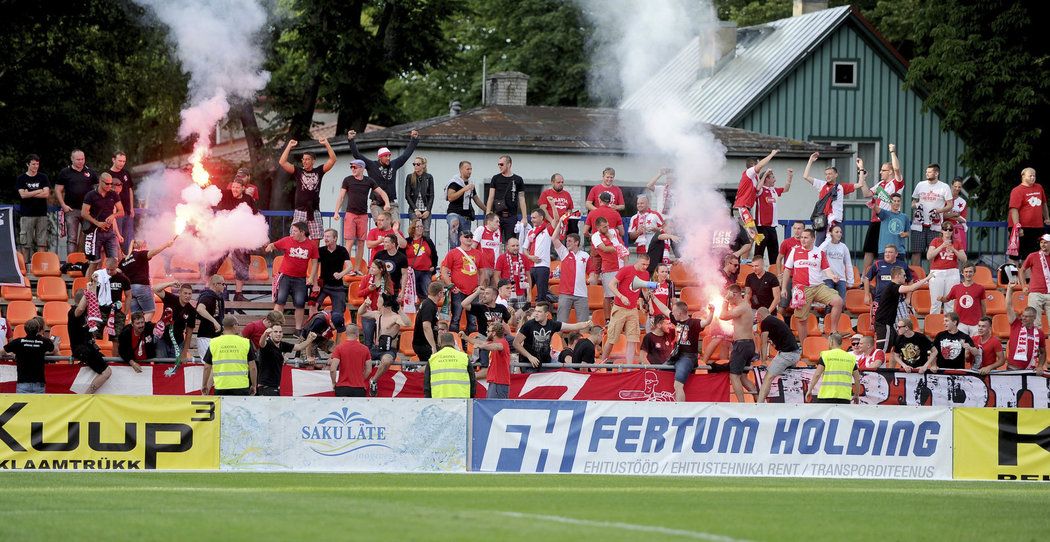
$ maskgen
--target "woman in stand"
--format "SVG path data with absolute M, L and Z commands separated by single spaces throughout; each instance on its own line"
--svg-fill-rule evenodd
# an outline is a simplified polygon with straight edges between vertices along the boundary
M 420 301 L 425 298 L 427 290 L 438 267 L 438 261 L 436 248 L 433 242 L 426 234 L 423 219 L 412 219 L 408 230 L 409 238 L 406 247 L 406 253 L 409 267 L 414 275 L 415 285 L 415 291 Z
M 413 159 L 413 172 L 406 177 L 405 196 L 408 206 L 410 220 L 421 220 L 426 237 L 430 238 L 432 234 L 431 229 L 431 212 L 434 201 L 434 180 L 432 175 L 427 172 L 427 161 L 425 157 L 420 156 Z

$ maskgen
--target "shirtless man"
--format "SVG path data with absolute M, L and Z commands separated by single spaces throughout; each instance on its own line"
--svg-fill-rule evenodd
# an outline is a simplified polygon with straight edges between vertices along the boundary
M 363 313 L 362 317 L 376 319 L 376 331 L 378 335 L 373 343 L 371 354 L 372 360 L 379 360 L 375 373 L 369 381 L 369 392 L 372 397 L 376 396 L 377 390 L 377 380 L 390 366 L 396 358 L 399 350 L 399 336 L 402 328 L 412 326 L 411 322 L 398 304 L 396 296 L 391 294 L 383 294 L 379 300 L 380 308 L 376 310 L 369 310 Z
M 719 315 L 720 320 L 732 321 L 733 327 L 733 344 L 729 359 L 730 373 L 730 380 L 737 398 L 738 402 L 744 402 L 744 388 L 750 394 L 756 394 L 757 390 L 751 382 L 743 377 L 746 373 L 748 367 L 756 356 L 753 328 L 754 322 L 754 312 L 749 303 L 744 297 L 740 286 L 733 284 L 728 288 L 724 306 Z

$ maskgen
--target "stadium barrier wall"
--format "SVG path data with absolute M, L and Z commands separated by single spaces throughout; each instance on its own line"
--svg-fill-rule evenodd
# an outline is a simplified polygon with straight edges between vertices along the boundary
M 0 469 L 13 470 L 215 470 L 219 469 L 220 414 L 219 399 L 211 397 L 134 397 L 99 395 L 24 395 L 0 394 Z
M 231 471 L 338 471 L 361 472 L 462 472 L 466 470 L 466 452 L 468 400 L 334 398 L 224 397 L 221 446 L 221 469 Z
M 952 410 L 943 407 L 804 405 L 793 406 L 788 410 L 776 405 L 622 403 L 612 402 L 510 401 L 473 401 L 470 470 L 483 472 L 623 474 L 923 479 L 952 479 Z
M 1026 370 L 999 371 L 986 375 L 967 370 L 940 370 L 923 374 L 886 369 L 873 371 L 861 371 L 863 392 L 859 399 L 860 404 L 883 405 L 924 405 L 957 407 L 1050 408 L 1050 390 L 1047 378 Z M 810 391 L 810 381 L 814 368 L 793 368 L 784 372 L 771 388 L 768 401 L 801 405 Z M 764 366 L 752 369 L 756 381 L 760 384 L 766 373 Z

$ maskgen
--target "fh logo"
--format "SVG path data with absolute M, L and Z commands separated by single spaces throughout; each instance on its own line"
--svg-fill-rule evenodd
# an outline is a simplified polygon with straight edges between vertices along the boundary
M 586 403 L 572 404 L 553 402 L 530 401 L 509 403 L 504 406 L 492 406 L 483 402 L 475 402 L 475 417 L 477 421 L 472 454 L 472 470 L 504 472 L 571 472 L 586 410 Z

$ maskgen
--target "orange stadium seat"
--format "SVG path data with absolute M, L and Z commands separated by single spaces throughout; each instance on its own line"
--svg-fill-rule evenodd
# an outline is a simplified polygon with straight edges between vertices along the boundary
M 551 276 L 549 280 L 549 285 L 553 287 L 554 286 L 560 284 L 560 268 L 561 260 L 552 260 L 550 266 L 550 270 Z
M 229 258 L 225 258 L 218 269 L 217 274 L 221 275 L 224 279 L 228 281 L 232 281 L 235 279 L 235 275 L 232 263 Z
M 865 302 L 864 290 L 854 289 L 846 291 L 846 297 L 844 301 L 845 309 L 853 315 L 858 315 L 866 313 L 870 313 L 870 305 Z
M 20 251 L 16 251 L 19 267 L 20 271 L 23 276 L 27 275 L 26 262 L 23 253 Z
M 33 297 L 33 292 L 28 286 L 15 286 L 5 285 L 0 288 L 0 296 L 2 296 L 4 300 L 11 302 L 12 301 L 32 301 Z
M 6 318 L 9 325 L 13 326 L 23 324 L 30 319 L 38 315 L 36 306 L 32 301 L 22 300 L 15 300 L 8 303 Z
M 872 336 L 874 335 L 874 330 L 870 311 L 859 314 L 857 318 L 857 332 L 863 335 Z
M 46 276 L 39 279 L 37 285 L 37 297 L 41 300 L 46 302 L 51 301 L 68 301 L 69 297 L 66 288 L 66 284 L 63 278 L 55 276 Z
M 689 311 L 699 311 L 703 306 L 702 291 L 697 287 L 684 287 L 679 293 L 679 297 L 680 301 L 685 302 L 688 306 Z
M 591 311 L 590 319 L 595 325 L 603 327 L 606 325 L 607 321 L 606 316 L 603 309 L 599 308 Z
M 820 359 L 820 354 L 829 349 L 829 346 L 827 338 L 822 336 L 809 336 L 804 339 L 802 347 L 803 351 L 803 355 L 805 359 L 811 362 L 815 362 Z
M 858 288 L 862 283 L 862 275 L 856 265 L 853 265 L 853 281 L 849 288 L 854 289 Z
M 270 279 L 269 267 L 264 257 L 259 255 L 252 255 L 249 264 L 249 280 L 256 281 L 269 281 Z
M 997 288 L 997 283 L 990 268 L 982 265 L 977 265 L 975 268 L 974 282 L 982 286 L 987 290 L 993 290 Z
M 61 277 L 61 263 L 57 255 L 52 252 L 37 252 L 32 255 L 30 269 L 33 275 L 39 277 Z
M 62 324 L 66 324 L 68 320 L 68 312 L 71 306 L 68 302 L 58 301 L 49 301 L 44 303 L 43 312 L 43 316 L 45 323 L 52 326 Z
M 854 334 L 851 318 L 846 314 L 841 314 L 837 326 L 833 331 L 831 328 L 830 316 L 824 318 L 824 331 L 825 335 L 829 335 L 830 333 L 835 332 L 848 336 Z
M 679 288 L 690 286 L 695 286 L 697 283 L 688 270 L 683 264 L 679 263 L 679 264 L 672 265 L 670 275 L 671 281 Z
M 17 325 L 12 328 L 11 335 L 11 339 L 25 338 L 26 334 L 24 327 L 24 325 Z
M 1008 339 L 1010 335 L 1010 324 L 1007 315 L 1002 314 L 992 316 L 992 329 L 994 334 L 1001 339 Z
M 807 336 L 821 336 L 822 330 L 820 325 L 814 314 L 811 313 L 807 319 Z M 792 328 L 797 336 L 799 333 L 799 321 L 792 317 Z
M 73 279 L 72 288 L 72 292 L 75 297 L 76 292 L 83 289 L 87 287 L 89 280 L 87 277 L 77 277 Z
M 913 281 L 917 281 L 920 280 L 926 276 L 926 272 L 921 266 L 909 265 L 911 271 L 913 276 Z M 927 285 L 924 285 L 923 288 L 927 288 Z
M 918 313 L 922 315 L 930 314 L 931 306 L 931 300 L 930 293 L 928 289 L 923 290 L 921 289 L 913 292 L 911 301 L 913 309 Z
M 1027 295 L 1023 292 L 1018 291 L 1014 291 L 1011 296 L 1010 301 L 1014 309 L 1015 313 L 1019 314 L 1027 307 L 1028 299 Z
M 604 293 L 603 286 L 599 284 L 595 285 L 587 285 L 588 293 L 588 305 L 591 310 L 600 309 L 604 307 Z
M 399 343 L 399 351 L 406 359 L 413 360 L 419 360 L 412 347 L 414 335 L 413 331 L 405 331 L 400 334 Z
M 940 332 L 945 330 L 944 314 L 930 314 L 925 317 L 924 322 L 924 334 L 932 338 L 936 336 Z
M 60 338 L 59 350 L 61 355 L 68 356 L 71 354 L 71 346 L 68 334 L 68 329 L 67 324 L 51 324 L 51 335 L 55 336 Z
M 987 315 L 1005 314 L 1006 310 L 1006 302 L 1005 295 L 1001 292 L 995 289 L 988 289 L 984 298 L 985 304 L 985 310 Z

